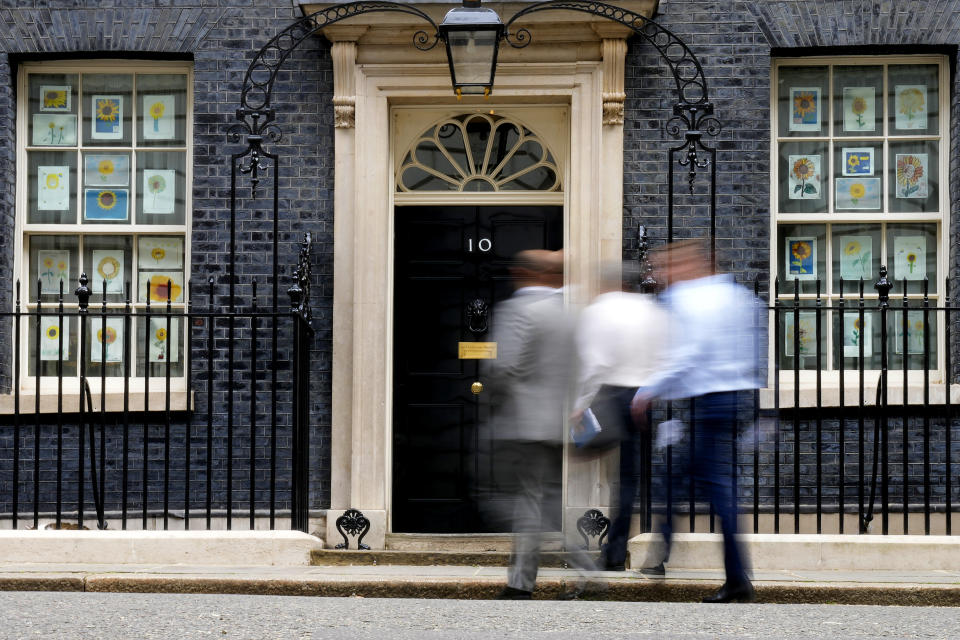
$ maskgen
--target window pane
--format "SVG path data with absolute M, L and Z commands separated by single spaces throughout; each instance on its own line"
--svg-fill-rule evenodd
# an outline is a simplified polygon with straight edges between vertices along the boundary
M 76 151 L 70 151 L 32 151 L 28 153 L 27 196 L 27 224 L 76 224 Z
M 814 137 L 827 135 L 826 101 L 828 94 L 828 72 L 826 66 L 796 67 L 780 67 L 778 93 L 778 107 L 779 135 L 783 137 Z
M 831 225 L 832 247 L 832 272 L 833 292 L 840 294 L 840 278 L 844 280 L 843 294 L 857 296 L 859 292 L 859 282 L 861 278 L 865 281 L 865 293 L 874 294 L 873 285 L 878 275 L 882 250 L 882 236 L 880 224 L 864 225 Z
M 185 196 L 186 190 L 185 161 L 185 152 L 142 152 L 137 154 L 137 223 L 149 225 L 181 225 L 185 223 Z
M 778 246 L 781 268 L 779 279 L 781 296 L 794 294 L 795 289 L 803 294 L 815 294 L 818 289 L 818 281 L 826 281 L 826 225 L 800 225 L 780 224 L 778 228 L 779 239 Z M 826 293 L 821 283 L 820 292 Z
M 76 299 L 73 293 L 78 284 L 79 268 L 78 237 L 62 235 L 33 235 L 26 238 L 29 245 L 29 301 L 36 301 L 39 292 L 44 303 L 55 302 L 60 298 L 61 282 L 65 303 L 75 303 Z
M 137 74 L 138 109 L 137 114 L 137 145 L 142 146 L 186 146 L 187 85 L 187 76 L 183 74 Z
M 834 148 L 834 210 L 839 211 L 881 211 L 883 204 L 883 145 L 857 141 L 850 141 L 843 144 L 837 144 Z
M 938 143 L 934 141 L 918 141 L 914 142 L 890 142 L 889 147 L 890 159 L 889 165 L 890 212 L 933 212 L 939 210 L 939 168 Z
M 133 256 L 131 236 L 113 236 L 92 235 L 84 237 L 83 258 L 84 271 L 89 277 L 89 287 L 93 295 L 92 301 L 101 301 L 106 283 L 107 302 L 122 302 L 128 299 L 127 291 L 133 280 L 132 261 Z
M 939 86 L 938 65 L 889 65 L 888 70 L 888 102 L 889 134 L 894 136 L 907 135 L 935 135 L 939 133 Z
M 836 66 L 833 71 L 834 83 L 834 136 L 882 136 L 883 95 L 883 68 L 879 66 Z
M 829 312 L 821 311 L 819 315 L 820 321 L 819 328 L 817 323 L 818 314 L 812 301 L 801 301 L 797 307 L 792 300 L 781 300 L 777 314 L 779 322 L 779 338 L 778 353 L 781 370 L 806 369 L 816 370 L 818 352 L 820 357 L 821 368 L 827 368 L 830 356 L 826 351 L 826 337 L 829 327 Z M 795 331 L 795 326 L 799 326 L 799 330 Z M 799 353 L 799 358 L 794 356 Z
M 875 310 L 875 301 L 866 301 L 864 305 L 863 318 L 860 317 L 859 298 L 844 300 L 843 327 L 840 323 L 842 315 L 838 312 L 833 314 L 834 334 L 834 351 L 833 366 L 839 369 L 839 362 L 842 356 L 844 370 L 860 370 L 861 347 L 864 370 L 879 369 L 881 365 L 880 350 L 881 338 L 880 331 L 879 312 Z
M 89 146 L 129 146 L 132 142 L 131 134 L 132 128 L 132 75 L 124 74 L 86 74 L 82 76 L 83 88 L 81 110 L 83 114 L 83 144 Z
M 77 106 L 78 76 L 74 74 L 31 74 L 29 78 L 28 115 L 28 143 L 35 146 L 75 146 L 77 142 Z
M 891 295 L 897 294 L 902 295 L 905 280 L 908 294 L 923 294 L 924 279 L 929 279 L 929 293 L 937 292 L 937 225 L 932 224 L 887 224 L 887 254 L 888 276 L 894 284 Z
M 827 197 L 824 178 L 828 175 L 826 143 L 818 142 L 794 142 L 780 144 L 779 169 L 779 207 L 781 213 L 819 213 L 827 211 Z

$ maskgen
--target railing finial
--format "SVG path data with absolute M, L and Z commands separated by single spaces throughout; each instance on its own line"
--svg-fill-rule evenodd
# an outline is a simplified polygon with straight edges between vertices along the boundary
M 88 308 L 91 292 L 87 285 L 88 285 L 89 280 L 85 272 L 80 274 L 79 282 L 80 286 L 75 290 L 75 294 L 78 298 L 78 303 L 81 310 L 85 310 Z
M 886 265 L 881 265 L 879 272 L 879 280 L 874 284 L 874 288 L 877 290 L 879 297 L 879 302 L 881 307 L 887 307 L 889 300 L 889 293 L 893 287 L 893 283 L 887 278 L 888 271 Z

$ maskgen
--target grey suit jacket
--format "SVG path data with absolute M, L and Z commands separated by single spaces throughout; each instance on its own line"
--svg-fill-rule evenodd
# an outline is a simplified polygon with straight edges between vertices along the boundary
M 564 310 L 562 291 L 550 292 L 539 289 L 520 289 L 509 299 L 500 303 L 495 310 L 493 336 L 498 346 L 498 359 L 486 361 L 486 376 L 494 405 L 494 438 L 502 440 L 534 441 L 558 443 L 563 441 L 564 400 L 570 385 L 573 353 L 573 324 Z

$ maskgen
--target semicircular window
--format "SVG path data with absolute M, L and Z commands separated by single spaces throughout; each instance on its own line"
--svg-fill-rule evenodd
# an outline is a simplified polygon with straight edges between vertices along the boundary
M 518 122 L 504 117 L 481 114 L 465 114 L 441 121 L 423 133 L 407 151 L 397 173 L 397 189 L 402 192 L 423 191 L 495 192 L 502 191 L 561 191 L 560 172 L 554 156 L 538 136 Z

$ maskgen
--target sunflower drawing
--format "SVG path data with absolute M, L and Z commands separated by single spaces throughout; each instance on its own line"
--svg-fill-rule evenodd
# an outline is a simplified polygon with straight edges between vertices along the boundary
M 869 275 L 867 269 L 870 258 L 870 250 L 862 253 L 862 245 L 857 240 L 851 240 L 843 247 L 843 254 L 851 258 L 849 265 L 853 267 L 857 267 L 865 274 Z
M 858 346 L 860 341 L 861 335 L 861 325 L 859 317 L 854 320 L 853 325 L 853 329 L 851 335 L 852 346 Z
M 817 108 L 816 97 L 812 92 L 802 92 L 795 95 L 794 100 L 794 111 L 802 119 L 807 115 L 815 112 Z
M 159 302 L 174 301 L 178 300 L 181 294 L 182 288 L 180 285 L 173 283 L 170 277 L 166 275 L 153 275 L 150 279 L 148 284 L 150 300 Z
M 897 172 L 896 176 L 898 188 L 900 188 L 901 197 L 909 197 L 921 190 L 921 186 L 920 182 L 924 175 L 924 170 L 923 161 L 918 157 L 914 155 L 902 155 L 897 157 Z
M 922 110 L 925 104 L 925 95 L 918 87 L 910 87 L 900 92 L 898 96 L 900 104 L 899 112 L 907 116 L 908 120 L 912 120 L 916 114 Z
M 163 260 L 166 254 L 165 250 L 161 247 L 155 247 L 151 252 L 151 257 L 159 263 L 162 259 Z
M 853 101 L 851 107 L 852 112 L 857 116 L 857 121 L 858 127 L 862 128 L 865 124 L 863 116 L 867 109 L 867 103 L 865 98 L 861 96 L 856 96 Z
M 865 186 L 861 183 L 857 182 L 850 185 L 849 192 L 850 197 L 853 204 L 856 205 L 859 199 L 863 198 L 865 194 L 866 190 Z
M 97 203 L 102 209 L 107 210 L 112 209 L 117 203 L 117 195 L 112 191 L 106 190 L 101 192 L 97 196 Z
M 917 261 L 917 253 L 911 252 L 906 255 L 906 261 L 908 265 L 909 271 L 912 275 Z
M 64 89 L 47 89 L 43 94 L 43 107 L 46 109 L 62 109 L 66 107 L 67 103 L 67 91 Z
M 98 163 L 97 170 L 100 176 L 101 180 L 107 182 L 115 171 L 114 162 L 108 159 L 103 159 Z
M 51 340 L 55 340 L 59 335 L 59 327 L 55 325 L 52 325 L 47 328 L 46 333 L 47 338 Z
M 794 188 L 793 193 L 799 193 L 801 198 L 807 194 L 814 196 L 818 196 L 818 191 L 813 182 L 816 178 L 816 164 L 810 157 L 802 157 L 794 162 L 791 172 L 795 180 L 799 182 Z
M 112 327 L 107 327 L 104 336 L 104 330 L 100 328 L 97 332 L 97 339 L 101 344 L 105 344 L 109 345 L 115 342 L 117 338 L 117 334 L 116 330 Z
M 167 332 L 165 328 L 158 328 L 155 334 L 154 346 L 158 349 L 157 358 L 159 360 L 165 360 L 167 341 Z
M 97 267 L 97 271 L 102 278 L 106 280 L 111 280 L 117 276 L 120 269 L 120 265 L 118 260 L 110 255 L 101 260 Z
M 158 195 L 166 190 L 166 181 L 163 176 L 158 174 L 151 176 L 148 180 L 148 186 L 149 190 L 154 196 L 153 206 L 156 208 Z
M 49 173 L 46 177 L 46 188 L 51 190 L 55 190 L 59 188 L 60 174 L 53 173 Z
M 149 109 L 149 113 L 153 120 L 154 132 L 159 132 L 159 121 L 165 111 L 165 105 L 161 102 L 157 101 Z
M 800 241 L 791 241 L 790 245 L 791 261 L 791 274 L 805 274 L 810 273 L 808 267 L 805 263 L 812 255 L 813 249 L 809 241 L 802 240 Z
M 96 114 L 96 118 L 101 121 L 112 123 L 118 120 L 120 106 L 118 100 L 107 98 L 97 99 Z

